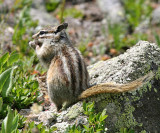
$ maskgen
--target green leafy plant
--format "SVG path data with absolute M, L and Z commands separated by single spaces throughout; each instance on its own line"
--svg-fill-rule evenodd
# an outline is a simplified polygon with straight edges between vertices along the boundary
M 87 51 L 87 46 L 84 44 L 79 45 L 79 48 L 78 48 L 81 52 L 83 56 L 87 56 L 88 52 Z
M 115 24 L 108 24 L 108 29 L 109 33 L 113 38 L 113 44 L 112 44 L 114 48 L 117 48 L 115 49 L 119 50 L 124 46 L 124 42 L 123 44 L 122 41 L 125 35 L 125 27 L 123 25 Z
M 1 83 L 0 86 L 0 94 L 1 92 L 0 96 L 5 97 L 7 97 L 9 94 L 11 90 L 12 86 L 12 82 L 13 70 L 17 67 L 15 66 L 11 67 L 15 61 L 17 61 L 19 59 L 19 55 L 15 52 L 13 52 L 13 53 L 9 55 L 9 53 L 4 54 L 0 59 L 0 83 Z
M 8 113 L 4 120 L 3 119 L 2 126 L 2 131 L 1 129 L 0 133 L 11 133 L 16 131 L 18 126 L 18 115 L 17 114 L 15 115 L 13 111 L 12 112 L 11 108 L 8 107 Z
M 26 71 L 27 70 L 22 69 L 25 68 L 21 66 L 19 70 L 18 68 L 18 72 L 17 70 L 14 77 L 14 81 L 15 81 L 13 85 L 14 86 L 12 90 L 12 98 L 13 98 L 12 100 L 14 101 L 12 105 L 14 108 L 18 109 L 18 110 L 22 108 L 26 108 L 28 107 L 35 102 L 39 102 L 37 101 L 37 97 L 39 96 L 39 90 L 38 92 L 39 87 L 38 82 L 35 80 L 34 75 L 28 75 L 31 74 Z M 20 76 L 15 76 L 18 75 Z
M 120 133 L 135 133 L 135 131 L 131 129 L 123 128 L 121 128 L 120 131 Z
M 19 59 L 18 54 L 17 56 L 15 52 L 13 52 L 10 56 L 9 53 L 4 54 L 1 58 L 0 56 L 0 84 L 1 82 L 0 87 L 0 115 L 2 112 L 2 114 L 6 112 L 7 106 L 9 104 L 5 104 L 6 102 L 6 97 L 9 97 L 9 93 L 10 93 L 13 86 L 11 85 L 13 85 L 13 81 L 12 76 L 13 78 L 13 72 L 15 68 L 16 70 L 16 66 L 13 65 L 13 62 L 18 60 Z M 1 117 L 3 117 L 3 115 L 0 116 Z
M 90 31 L 90 37 L 89 35 L 86 39 L 84 36 L 83 34 L 82 36 L 82 40 L 81 38 L 79 45 L 78 43 L 78 48 L 84 57 L 88 55 L 88 52 L 87 45 L 90 41 L 91 42 L 92 31 Z
M 1 81 L 0 88 L 0 92 L 2 97 L 7 97 L 8 96 L 10 91 L 11 91 L 12 86 L 12 82 L 13 70 L 17 67 L 14 67 L 10 68 L 6 70 L 2 73 L 0 75 L 0 83 Z
M 36 131 L 42 133 L 51 133 L 56 130 L 58 129 L 55 127 L 53 127 L 49 128 L 43 125 L 43 123 L 41 123 L 37 125 L 33 122 L 28 123 L 27 121 L 26 121 L 27 119 L 19 114 L 15 111 L 11 110 L 10 106 L 9 108 L 8 106 L 8 113 L 6 117 L 5 118 L 2 123 L 2 127 L 0 131 L 0 133 L 23 133 L 21 132 L 26 133 L 32 133 Z M 24 127 L 23 131 L 22 131 L 21 127 Z M 27 124 L 25 124 L 26 122 L 27 122 Z
M 73 126 L 69 126 L 66 130 L 65 133 L 84 133 L 82 127 L 78 126 L 78 127 L 74 124 Z
M 0 4 L 4 3 L 3 2 L 3 0 L 0 0 Z
M 16 52 L 12 52 L 9 56 L 9 53 L 6 53 L 0 57 L 0 73 L 1 73 L 8 68 L 10 68 L 13 64 L 15 62 L 19 60 L 19 54 Z
M 158 46 L 160 46 L 160 37 L 155 31 L 154 36 L 154 37 Z
M 147 40 L 148 36 L 147 34 L 143 33 L 134 33 L 134 34 L 126 36 L 127 37 L 123 38 L 122 43 L 123 43 L 125 48 L 125 46 L 129 47 L 135 45 L 138 41 L 143 40 Z
M 15 0 L 14 3 L 14 4 L 11 10 L 13 11 L 14 9 L 14 11 L 20 9 L 22 9 L 26 6 L 30 7 L 32 3 L 32 0 Z
M 73 7 L 72 8 L 68 8 L 64 10 L 63 16 L 64 20 L 66 17 L 81 18 L 84 16 L 82 12 L 79 10 Z M 61 9 L 58 13 L 59 19 L 61 15 Z
M 143 0 L 125 0 L 121 1 L 123 2 L 125 10 L 126 16 L 126 18 L 130 26 L 132 31 L 139 25 L 141 21 L 145 20 L 150 15 L 152 11 L 152 9 L 150 5 L 149 1 Z
M 24 7 L 21 12 L 19 16 L 18 22 L 17 23 L 15 27 L 14 28 L 14 33 L 12 39 L 13 44 L 17 45 L 18 48 L 21 53 L 29 54 L 30 53 L 28 49 L 27 51 L 28 45 L 29 40 L 31 40 L 31 33 L 30 29 L 35 27 L 37 26 L 37 22 L 32 21 L 32 20 L 29 13 L 30 11 L 30 4 L 25 6 Z
M 147 34 L 143 33 L 134 33 L 131 35 L 126 35 L 125 30 L 126 32 L 125 28 L 126 30 L 125 26 L 116 24 L 114 25 L 108 25 L 109 34 L 112 38 L 113 36 L 113 42 L 110 43 L 111 47 L 116 49 L 120 51 L 124 50 L 122 49 L 126 50 L 126 48 L 130 48 L 128 47 L 135 45 L 138 41 L 143 40 L 147 40 L 148 36 Z
M 68 127 L 66 131 L 66 133 L 92 133 L 96 132 L 97 133 L 102 133 L 100 132 L 104 133 L 105 129 L 105 119 L 107 118 L 106 111 L 107 110 L 103 110 L 101 114 L 101 112 L 97 113 L 99 114 L 95 113 L 94 105 L 94 101 L 93 103 L 86 103 L 84 102 L 83 104 L 84 114 L 88 116 L 88 124 L 84 125 L 83 126 L 83 127 L 78 126 L 77 128 L 76 125 L 71 126 L 73 127 Z
M 0 112 L 2 110 L 3 100 L 1 96 L 0 99 Z
M 53 127 L 50 128 L 43 125 L 43 123 L 41 123 L 37 125 L 32 121 L 33 122 L 27 123 L 27 124 L 24 130 L 23 129 L 23 133 L 31 133 L 35 132 L 46 133 L 52 133 L 57 130 L 57 128 L 53 126 Z
M 92 131 L 95 132 L 99 132 L 99 131 L 103 132 L 105 129 L 105 121 L 103 121 L 107 118 L 106 111 L 107 110 L 103 110 L 102 113 L 100 111 L 97 115 L 95 112 L 94 106 L 94 102 L 92 103 L 87 103 L 89 104 L 83 103 L 84 115 L 85 113 L 88 117 L 88 121 L 89 121 L 88 125 L 84 125 L 84 127 L 87 133 L 88 132 Z
M 27 118 L 22 115 L 20 115 L 17 111 L 16 109 L 15 111 L 15 115 L 19 116 L 18 117 L 18 129 L 22 129 L 25 125 L 27 120 Z
M 60 0 L 46 0 L 45 3 L 46 8 L 48 12 L 54 11 L 59 5 L 60 4 Z
M 23 61 L 19 60 L 19 55 L 15 52 L 14 52 L 9 55 L 9 53 L 5 53 L 4 55 L 0 57 L 0 101 L 0 118 L 4 118 L 6 115 L 8 106 L 16 109 L 19 110 L 22 108 L 26 108 L 30 106 L 32 103 L 37 102 L 37 98 L 39 95 L 38 87 L 38 83 L 35 79 L 34 75 L 31 75 L 28 71 L 27 67 L 29 68 L 33 68 L 31 66 L 27 66 L 33 64 L 33 59 L 31 58 L 32 59 L 31 63 L 26 64 L 24 63 L 27 61 Z M 17 69 L 16 70 L 16 71 L 13 70 Z

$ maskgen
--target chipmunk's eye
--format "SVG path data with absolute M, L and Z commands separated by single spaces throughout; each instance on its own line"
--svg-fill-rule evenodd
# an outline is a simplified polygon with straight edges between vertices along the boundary
M 47 33 L 46 31 L 40 31 L 40 35 Z

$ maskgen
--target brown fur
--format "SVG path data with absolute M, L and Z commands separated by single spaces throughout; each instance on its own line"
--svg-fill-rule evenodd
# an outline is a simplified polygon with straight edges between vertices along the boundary
M 139 87 L 140 87 L 152 78 L 154 74 L 152 73 L 154 72 L 151 72 L 146 75 L 134 81 L 127 84 L 120 84 L 106 83 L 102 83 L 89 88 L 83 92 L 82 93 L 79 97 L 79 100 L 84 99 L 91 96 L 104 93 L 120 93 L 134 90 Z

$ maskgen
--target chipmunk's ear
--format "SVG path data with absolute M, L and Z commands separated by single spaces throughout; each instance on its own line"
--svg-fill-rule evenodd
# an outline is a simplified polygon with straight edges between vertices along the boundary
M 56 33 L 57 33 L 63 30 L 63 29 L 67 29 L 68 25 L 68 23 L 64 23 L 60 25 L 57 27 Z

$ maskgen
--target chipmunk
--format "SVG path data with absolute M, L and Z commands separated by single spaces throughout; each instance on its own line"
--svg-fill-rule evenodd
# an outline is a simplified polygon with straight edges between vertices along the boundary
M 50 98 L 52 102 L 54 102 L 56 106 L 58 111 L 63 108 L 67 108 L 68 107 L 74 103 L 80 100 L 97 94 L 104 93 L 120 93 L 130 91 L 135 89 L 143 85 L 144 84 L 153 77 L 153 73 L 151 72 L 143 77 L 140 78 L 134 81 L 127 84 L 102 83 L 91 87 L 89 83 L 89 75 L 87 70 L 86 65 L 81 54 L 79 50 L 74 47 L 73 46 L 65 31 L 66 28 L 67 30 L 68 25 L 67 23 L 63 23 L 58 26 L 54 27 L 52 27 L 41 30 L 37 33 L 32 36 L 34 40 L 29 42 L 30 47 L 32 47 L 35 51 L 39 59 L 46 68 L 48 69 L 47 74 L 47 81 L 48 93 Z

